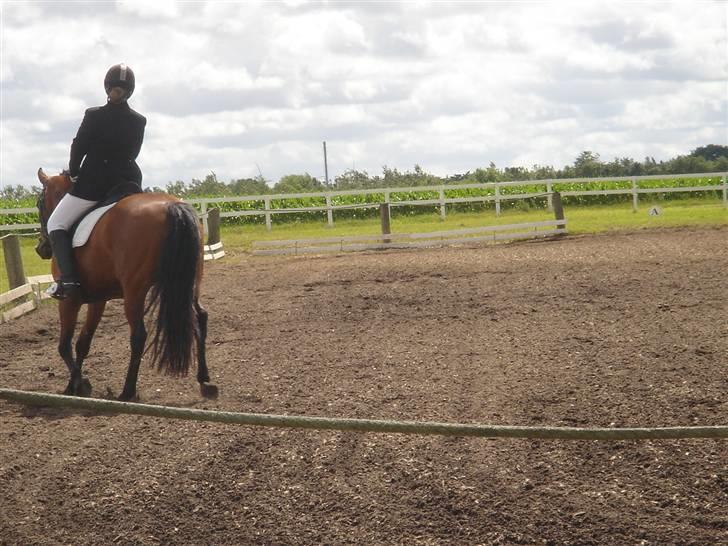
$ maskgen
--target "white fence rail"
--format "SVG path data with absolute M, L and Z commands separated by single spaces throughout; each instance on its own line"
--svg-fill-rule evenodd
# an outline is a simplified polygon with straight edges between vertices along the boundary
M 0 324 L 4 323 L 28 313 L 38 308 L 42 300 L 50 297 L 42 289 L 42 285 L 53 283 L 53 278 L 51 274 L 26 278 L 26 283 L 0 295 L 0 308 L 11 305 L 13 306 L 5 311 L 0 311 Z M 27 295 L 32 295 L 32 299 L 28 299 Z
M 410 248 L 438 247 L 456 244 L 464 244 L 550 237 L 567 233 L 567 219 L 558 219 L 539 222 L 489 226 L 484 227 L 424 233 L 402 234 L 378 234 L 358 236 L 292 240 L 264 241 L 253 241 L 253 255 L 272 255 L 320 253 Z
M 662 193 L 687 193 L 713 191 L 721 191 L 723 205 L 728 208 L 728 172 L 672 175 L 658 175 L 635 177 L 611 177 L 572 179 L 560 179 L 426 186 L 383 188 L 363 190 L 334 191 L 288 194 L 255 195 L 192 199 L 186 201 L 200 208 L 200 216 L 204 218 L 210 206 L 222 203 L 253 202 L 262 204 L 263 208 L 220 212 L 220 218 L 252 216 L 264 216 L 267 228 L 272 229 L 272 216 L 280 214 L 326 212 L 329 226 L 334 224 L 333 212 L 356 208 L 377 208 L 380 202 L 373 203 L 334 205 L 336 197 L 356 195 L 360 196 L 383 195 L 385 203 L 389 203 L 392 207 L 412 205 L 439 205 L 441 217 L 445 218 L 447 205 L 477 202 L 494 202 L 496 214 L 500 215 L 502 202 L 548 196 L 554 191 L 553 186 L 561 184 L 582 185 L 586 186 L 597 183 L 617 183 L 630 182 L 630 188 L 570 190 L 560 192 L 563 197 L 610 195 L 631 195 L 633 210 L 639 209 L 639 195 Z M 721 179 L 721 184 L 695 185 L 679 187 L 640 188 L 639 184 L 644 181 L 663 180 L 682 180 L 686 179 Z M 284 207 L 282 203 L 287 199 L 316 198 L 325 199 L 326 205 L 306 207 Z M 466 189 L 494 190 L 492 195 L 465 197 L 447 197 L 447 192 Z M 438 198 L 400 200 L 392 199 L 393 194 L 437 192 Z M 503 194 L 501 189 L 516 186 L 543 186 L 543 191 L 531 193 Z M 0 225 L 0 231 L 12 231 L 36 229 L 41 226 L 37 223 Z M 37 213 L 37 208 L 0 208 L 0 216 L 16 214 Z

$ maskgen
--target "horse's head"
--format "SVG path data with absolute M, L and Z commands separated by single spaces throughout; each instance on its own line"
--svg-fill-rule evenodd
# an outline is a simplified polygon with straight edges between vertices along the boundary
M 68 173 L 64 172 L 58 175 L 52 176 L 47 176 L 41 168 L 37 172 L 38 178 L 42 185 L 42 190 L 38 198 L 37 204 L 41 227 L 41 232 L 38 243 L 35 250 L 42 259 L 50 259 L 52 256 L 51 246 L 48 238 L 47 225 L 48 219 L 55 208 L 63 197 L 70 189 L 72 184 Z

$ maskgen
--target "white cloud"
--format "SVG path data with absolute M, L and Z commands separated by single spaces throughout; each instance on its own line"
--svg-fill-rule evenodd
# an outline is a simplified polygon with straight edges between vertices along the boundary
M 286 174 L 300 172 L 322 176 L 321 140 L 328 140 L 330 177 L 353 166 L 377 175 L 384 164 L 406 170 L 416 163 L 444 175 L 489 165 L 568 165 L 583 149 L 592 149 L 608 160 L 614 156 L 670 158 L 705 143 L 726 143 L 728 100 L 727 16 L 724 4 L 704 2 L 698 8 L 688 3 L 405 3 L 127 2 L 86 4 L 74 2 L 4 3 L 2 8 L 0 184 L 30 181 L 40 162 L 50 170 L 65 166 L 70 144 L 86 107 L 103 103 L 102 77 L 109 66 L 124 61 L 135 70 L 138 85 L 131 104 L 150 120 L 140 160 L 148 184 L 163 185 L 170 180 L 202 178 L 212 169 L 222 180 L 257 175 L 259 167 L 273 181 Z
M 179 13 L 178 6 L 178 2 L 171 0 L 155 0 L 151 2 L 144 0 L 117 0 L 116 4 L 120 13 L 130 14 L 145 18 L 175 18 Z

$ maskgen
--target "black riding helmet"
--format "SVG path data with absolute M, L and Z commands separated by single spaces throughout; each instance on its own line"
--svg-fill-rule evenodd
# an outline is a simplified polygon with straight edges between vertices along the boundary
M 129 98 L 133 93 L 135 86 L 135 77 L 133 71 L 128 66 L 123 63 L 112 66 L 108 71 L 104 80 L 104 86 L 107 93 L 114 87 L 120 87 L 126 90 L 127 92 L 126 98 Z

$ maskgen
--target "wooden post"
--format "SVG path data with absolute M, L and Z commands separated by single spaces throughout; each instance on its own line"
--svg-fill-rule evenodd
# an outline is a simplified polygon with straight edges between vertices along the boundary
M 13 289 L 25 284 L 25 277 L 19 241 L 19 237 L 13 233 L 2 238 L 3 244 L 4 259 L 9 283 L 9 288 Z
M 495 187 L 495 204 L 496 216 L 500 216 L 501 211 L 500 198 L 500 186 L 496 184 Z
M 551 212 L 553 212 L 553 202 L 552 197 L 553 189 L 552 182 L 548 181 L 546 186 L 547 194 L 547 210 Z
M 271 198 L 269 197 L 265 197 L 264 200 L 265 208 L 266 214 L 265 212 L 265 217 L 266 227 L 268 231 L 272 231 L 271 215 L 269 211 L 270 211 L 271 205 Z
M 722 182 L 723 188 L 722 187 L 723 202 L 723 206 L 727 208 L 728 208 L 728 174 L 724 174 Z
M 445 221 L 446 219 L 446 212 L 445 195 L 444 188 L 440 188 L 439 192 L 440 208 L 440 215 L 441 221 Z
M 220 212 L 219 208 L 213 208 L 209 209 L 207 218 L 208 222 L 207 239 L 207 245 L 212 245 L 216 244 L 220 242 Z
M 333 217 L 333 211 L 331 207 L 331 195 L 326 195 L 327 217 L 328 224 L 329 228 L 334 226 Z
M 552 197 L 553 209 L 556 220 L 564 220 L 564 212 L 560 192 L 553 192 Z M 566 227 L 565 224 L 557 224 L 557 229 L 563 229 Z
M 387 235 L 391 234 L 391 226 L 390 207 L 389 203 L 380 203 L 380 211 L 381 227 L 382 235 Z M 383 242 L 389 242 L 389 238 L 383 238 Z
M 324 160 L 325 166 L 325 182 L 328 189 L 329 186 L 328 163 L 327 158 L 327 154 L 326 143 L 324 140 L 323 143 Z
M 209 232 L 208 219 L 206 212 L 207 214 L 207 202 L 202 202 L 201 205 L 201 214 L 204 232 L 207 233 Z
M 637 180 L 634 178 L 632 178 L 632 190 L 633 212 L 637 213 L 638 207 L 638 191 Z

